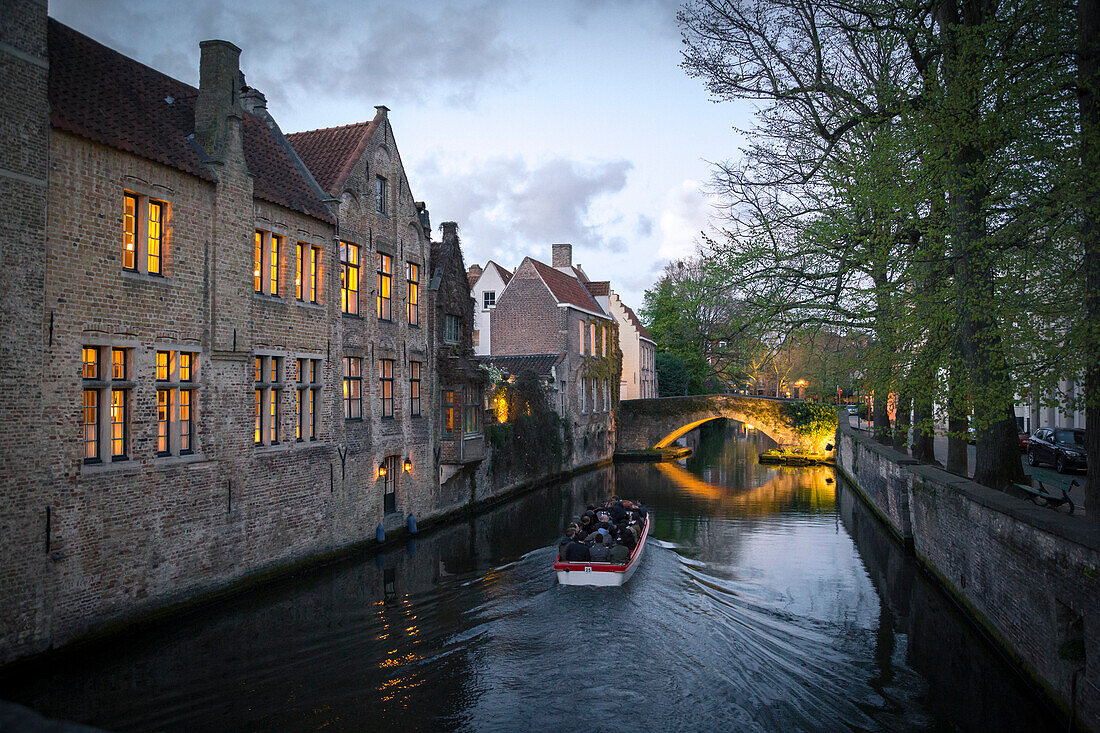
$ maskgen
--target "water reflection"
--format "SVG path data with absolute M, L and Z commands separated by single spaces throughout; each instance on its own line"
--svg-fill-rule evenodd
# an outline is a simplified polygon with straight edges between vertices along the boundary
M 120 730 L 590 730 L 620 727 L 644 730 L 914 729 L 933 728 L 1040 730 L 1051 724 L 1037 704 L 843 489 L 836 489 L 830 469 L 788 469 L 758 465 L 756 455 L 768 441 L 719 422 L 691 437 L 697 452 L 682 465 L 625 464 L 536 491 L 461 524 L 453 525 L 383 554 L 349 559 L 157 628 L 0 677 L 0 695 L 50 715 Z M 643 499 L 654 513 L 653 542 L 633 580 L 623 589 L 557 587 L 551 565 L 561 526 L 586 505 L 613 492 Z

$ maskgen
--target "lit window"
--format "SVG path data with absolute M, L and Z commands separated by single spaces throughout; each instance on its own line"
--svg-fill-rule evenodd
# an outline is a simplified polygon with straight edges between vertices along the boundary
M 127 350 L 119 348 L 112 348 L 112 380 L 127 380 L 128 368 Z
M 280 259 L 283 247 L 283 238 L 268 231 L 260 230 L 254 230 L 254 266 L 253 275 L 255 292 L 276 297 L 280 297 L 279 277 Z
M 193 389 L 182 389 L 180 384 L 193 383 L 198 354 L 165 350 L 158 350 L 156 354 L 155 375 L 157 383 L 157 453 L 162 456 L 192 453 L 193 432 L 192 407 Z
M 165 246 L 168 209 L 168 203 L 130 192 L 124 192 L 122 231 L 122 264 L 124 269 L 155 275 L 162 275 Z
M 419 286 L 420 282 L 419 275 L 420 266 L 418 264 L 409 262 L 407 265 L 407 317 L 409 325 L 419 326 Z
M 341 268 L 341 292 L 342 312 L 348 314 L 355 315 L 359 314 L 359 246 L 355 244 L 340 242 L 339 247 L 339 252 Z
M 170 455 L 170 432 L 171 390 L 165 389 L 157 389 L 157 449 L 158 455 Z
M 275 356 L 255 356 L 254 361 L 254 444 L 259 445 L 275 445 L 280 442 L 281 432 L 281 410 L 283 358 Z
M 487 310 L 490 308 L 495 307 L 495 298 L 496 294 L 495 291 L 484 291 L 483 296 L 483 308 Z
M 321 248 L 299 241 L 296 248 L 297 253 L 295 273 L 295 297 L 300 301 L 314 303 L 318 302 L 319 285 L 318 280 L 320 272 L 320 256 Z
M 320 290 L 321 263 L 321 248 L 317 246 L 312 246 L 309 251 L 309 268 L 307 282 L 308 298 L 309 302 L 314 303 L 318 302 Z
M 127 456 L 128 428 L 127 414 L 128 408 L 128 390 L 111 390 L 111 397 L 110 422 L 111 452 L 112 460 L 125 460 Z
M 361 419 L 361 359 L 356 357 L 343 357 L 343 390 L 344 412 L 345 420 L 354 420 Z
M 377 310 L 377 317 L 381 320 L 391 320 L 392 261 L 389 255 L 377 252 L 377 294 L 376 298 Z
M 305 283 L 303 275 L 304 268 L 306 265 L 306 255 L 307 245 L 299 241 L 296 246 L 295 288 L 295 298 L 300 301 L 304 299 L 304 293 Z
M 421 397 L 420 393 L 421 383 L 421 362 L 413 361 L 410 364 L 409 380 L 410 382 L 410 415 L 415 417 L 421 415 Z
M 383 359 L 379 359 L 379 380 L 381 407 L 381 416 L 384 418 L 390 418 L 394 417 L 393 406 L 393 360 Z
M 461 339 L 461 322 L 459 317 L 455 315 L 445 314 L 443 341 L 448 344 L 458 344 Z
M 86 388 L 83 392 L 83 423 L 84 457 L 85 462 L 96 462 L 100 459 L 99 450 L 98 432 L 99 424 L 99 390 Z
M 443 419 L 442 434 L 444 438 L 451 439 L 454 437 L 455 429 L 455 412 L 456 408 L 455 401 L 455 392 L 450 390 L 443 391 Z
M 171 352 L 165 351 L 156 351 L 156 379 L 159 381 L 168 381 L 170 372 L 170 362 Z
M 590 323 L 589 332 L 590 337 L 589 346 L 589 353 L 592 355 L 596 355 L 596 346 L 597 342 L 596 335 L 596 322 Z
M 90 379 L 94 380 L 99 378 L 99 366 L 98 362 L 99 354 L 99 349 L 94 347 L 83 347 L 83 367 L 82 371 L 84 379 Z
M 381 477 L 383 481 L 384 511 L 387 514 L 396 512 L 396 485 L 398 480 L 400 456 L 392 455 L 385 458 L 383 464 L 384 469 L 381 473 Z
M 192 389 L 181 389 L 179 392 L 179 424 L 180 454 L 189 454 L 193 452 L 192 447 L 192 419 L 191 415 L 192 403 Z
M 585 352 L 585 324 L 582 320 L 579 324 L 579 353 L 584 356 Z

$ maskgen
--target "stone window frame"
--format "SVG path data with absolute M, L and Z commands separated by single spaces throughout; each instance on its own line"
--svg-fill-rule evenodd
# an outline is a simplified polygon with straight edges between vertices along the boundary
M 342 314 L 351 317 L 360 317 L 360 304 L 359 300 L 361 288 L 362 249 L 360 244 L 345 240 L 339 240 L 339 252 L 341 283 L 341 306 Z M 354 288 L 350 287 L 354 283 Z
M 376 253 L 376 315 L 379 321 L 392 322 L 393 278 L 393 256 L 386 252 L 379 250 Z
M 126 272 L 158 278 L 166 278 L 165 270 L 171 231 L 170 222 L 172 208 L 170 200 L 160 192 L 145 191 L 142 186 L 124 185 L 122 189 L 123 206 L 121 223 L 122 245 L 122 269 Z M 155 257 L 156 267 L 151 269 L 150 242 L 151 214 L 155 207 L 160 213 L 160 219 L 158 223 L 157 250 Z M 133 214 L 128 212 L 127 205 L 133 201 L 134 210 Z M 128 252 L 132 261 L 131 265 L 126 264 Z M 127 242 L 127 238 L 132 238 L 131 242 Z
M 579 403 L 579 410 L 580 414 L 587 414 L 587 381 L 583 376 L 579 380 L 579 394 L 580 398 Z
M 295 298 L 299 303 L 316 305 L 320 304 L 323 270 L 323 251 L 321 246 L 302 240 L 297 240 L 296 247 L 295 270 Z
M 195 413 L 202 360 L 201 351 L 197 345 L 160 343 L 154 346 L 154 375 L 157 414 L 156 453 L 158 458 L 194 455 L 196 418 Z M 165 356 L 163 367 L 161 355 Z M 161 395 L 166 398 L 162 404 Z
M 394 402 L 394 380 L 393 375 L 395 359 L 378 358 L 378 376 L 380 407 L 380 415 L 382 419 L 395 419 Z
M 319 438 L 319 425 L 322 402 L 321 397 L 323 387 L 322 376 L 323 357 L 319 354 L 309 353 L 294 354 L 295 374 L 295 443 L 316 442 Z
M 253 278 L 254 294 L 275 298 L 282 299 L 285 279 L 283 274 L 286 257 L 286 234 L 280 230 L 255 226 L 253 236 L 253 251 L 254 259 Z
M 444 314 L 444 321 L 443 344 L 456 345 L 461 342 L 461 320 L 460 316 L 452 314 Z
M 383 216 L 388 216 L 389 201 L 388 190 L 388 181 L 384 176 L 376 175 L 374 188 L 375 208 L 376 213 Z
M 422 373 L 423 363 L 412 359 L 409 363 L 409 372 L 410 414 L 411 417 L 422 417 L 421 404 L 421 399 Z
M 83 464 L 86 468 L 95 467 L 123 466 L 129 464 L 133 457 L 132 450 L 133 394 L 137 386 L 134 376 L 134 359 L 139 346 L 136 341 L 107 339 L 85 338 L 81 349 L 81 376 L 82 386 L 81 439 Z M 95 352 L 94 371 L 89 371 L 88 351 Z M 122 374 L 118 376 L 116 355 L 122 353 Z M 117 419 L 115 399 L 121 399 L 121 421 Z M 88 422 L 88 409 L 94 409 L 93 422 Z M 88 398 L 94 395 L 95 405 L 88 405 Z M 115 453 L 117 441 L 122 452 Z M 89 456 L 88 445 L 92 446 L 93 454 Z M 115 434 L 116 425 L 119 435 Z
M 585 355 L 585 346 L 586 328 L 584 319 L 578 320 L 579 332 L 579 355 Z
M 396 503 L 397 485 L 403 462 L 400 455 L 388 455 L 383 458 L 382 464 L 385 470 L 378 478 L 382 479 L 383 485 L 383 508 L 384 514 L 393 514 L 397 512 Z
M 342 359 L 342 373 L 344 417 L 345 421 L 362 421 L 362 357 L 346 355 Z
M 407 322 L 410 327 L 420 328 L 420 297 L 421 291 L 420 286 L 421 280 L 420 276 L 421 266 L 419 262 L 406 261 L 406 300 Z
M 256 449 L 273 448 L 281 445 L 284 432 L 283 419 L 282 399 L 285 382 L 286 355 L 282 352 L 257 349 L 253 354 L 254 388 L 254 407 L 253 445 Z

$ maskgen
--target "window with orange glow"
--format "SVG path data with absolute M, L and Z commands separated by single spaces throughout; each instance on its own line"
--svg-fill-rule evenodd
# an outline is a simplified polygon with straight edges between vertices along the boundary
M 341 304 L 343 313 L 351 315 L 359 315 L 359 268 L 360 262 L 358 245 L 340 241 L 339 252 L 341 271 Z
M 377 317 L 381 320 L 391 320 L 392 259 L 389 254 L 377 253 L 377 290 L 376 303 Z

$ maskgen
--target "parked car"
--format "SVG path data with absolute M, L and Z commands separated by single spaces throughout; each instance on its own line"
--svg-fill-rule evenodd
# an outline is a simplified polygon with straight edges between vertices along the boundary
M 857 415 L 858 411 L 858 406 L 855 404 L 849 404 L 846 408 L 848 416 Z
M 1051 464 L 1061 473 L 1071 469 L 1087 469 L 1087 455 L 1085 449 L 1085 431 L 1081 429 L 1044 427 L 1038 430 L 1031 436 L 1027 451 L 1028 464 L 1033 467 L 1042 462 Z

